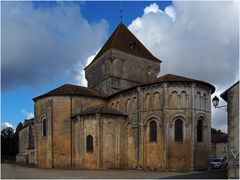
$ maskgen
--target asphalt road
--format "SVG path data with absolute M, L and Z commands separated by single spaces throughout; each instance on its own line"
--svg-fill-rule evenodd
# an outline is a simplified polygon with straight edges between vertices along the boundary
M 225 168 L 223 169 L 213 169 L 212 171 L 206 172 L 206 171 L 190 174 L 186 174 L 182 175 L 172 176 L 164 178 L 165 179 L 227 179 L 227 169 Z
M 176 178 L 184 179 L 188 179 L 188 178 L 192 179 L 197 178 L 197 179 L 204 178 L 210 179 L 215 178 L 219 179 L 227 177 L 227 173 L 226 169 L 220 170 L 214 170 L 211 172 L 204 171 L 202 172 L 197 171 L 177 172 L 171 172 L 149 171 L 145 170 L 141 171 L 133 170 L 88 170 L 66 169 L 47 169 L 31 167 L 22 166 L 15 164 L 10 164 L 2 163 L 1 166 L 1 178 L 4 179 L 46 179 L 44 178 L 50 179 L 54 178 L 55 179 L 109 179 L 178 179 Z

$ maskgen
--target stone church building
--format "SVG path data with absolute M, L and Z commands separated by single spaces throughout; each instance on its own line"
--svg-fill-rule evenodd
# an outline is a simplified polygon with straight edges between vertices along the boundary
M 161 61 L 152 55 L 144 46 L 127 28 L 124 24 L 120 23 L 119 25 L 93 60 L 85 69 L 85 76 L 88 83 L 88 87 L 66 84 L 33 99 L 34 103 L 34 121 L 31 125 L 33 132 L 28 136 L 34 136 L 34 156 L 31 148 L 31 156 L 26 157 L 38 167 L 49 168 L 57 167 L 61 168 L 98 169 L 132 169 L 136 168 L 145 169 L 154 169 L 166 171 L 179 170 L 188 170 L 207 169 L 211 148 L 211 95 L 215 90 L 214 86 L 206 82 L 170 74 L 158 77 Z M 25 155 L 28 154 L 27 142 L 25 148 Z M 22 142 L 25 136 L 20 136 L 20 143 Z

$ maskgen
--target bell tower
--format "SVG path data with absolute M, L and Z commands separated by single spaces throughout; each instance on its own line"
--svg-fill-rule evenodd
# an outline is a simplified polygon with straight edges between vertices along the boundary
M 160 70 L 160 65 L 161 61 L 152 55 L 144 46 L 128 29 L 123 23 L 120 23 L 116 29 L 93 60 L 85 69 L 85 77 L 88 82 L 88 87 L 93 88 L 101 89 L 106 93 L 110 95 L 122 90 L 150 81 L 156 78 Z

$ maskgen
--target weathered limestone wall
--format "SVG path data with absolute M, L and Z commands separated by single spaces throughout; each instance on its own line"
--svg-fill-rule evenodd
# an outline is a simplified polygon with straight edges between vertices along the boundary
M 53 138 L 52 143 L 53 153 L 52 151 L 53 157 L 53 166 L 56 167 L 71 167 L 71 143 L 72 145 L 71 136 L 71 124 L 72 126 L 71 117 L 71 110 L 72 106 L 71 103 L 71 97 L 53 97 L 53 118 L 54 120 L 52 126 L 52 136 Z
M 34 106 L 34 113 L 35 111 L 34 118 L 34 129 L 35 135 L 34 133 L 35 140 L 34 138 L 35 144 L 35 164 L 39 167 L 52 168 L 53 163 L 52 162 L 53 157 L 52 152 L 52 132 L 53 106 L 53 101 L 51 97 L 46 98 L 38 99 Z M 46 118 L 47 122 L 47 133 L 46 137 L 43 137 L 43 133 L 42 120 L 44 118 Z
M 123 90 L 139 84 L 156 78 L 160 70 L 160 63 L 132 55 L 115 49 L 111 49 L 106 52 L 95 62 L 90 66 L 85 69 L 86 77 L 89 87 L 102 89 L 103 91 L 109 94 L 112 94 L 121 90 Z
M 34 149 L 30 149 L 29 151 L 28 149 L 28 164 L 35 165 L 35 150 Z
M 216 143 L 216 157 L 223 158 L 221 157 L 227 156 L 228 148 L 227 150 L 228 147 L 227 142 L 220 142 Z
M 73 162 L 72 161 L 75 154 L 73 149 L 75 145 L 72 140 L 73 133 L 71 133 L 72 125 L 71 117 L 82 111 L 89 107 L 96 106 L 104 103 L 104 101 L 98 98 L 86 97 L 81 97 L 59 96 L 52 97 L 44 98 L 38 100 L 35 104 L 36 138 L 37 151 L 36 154 L 36 159 L 38 166 L 43 167 L 71 167 Z M 41 120 L 44 116 L 47 120 L 47 136 L 45 137 L 42 136 L 42 124 Z
M 235 150 L 234 149 L 239 151 L 239 110 L 240 112 L 239 105 L 239 82 L 237 83 L 227 91 L 227 95 L 228 111 L 228 148 L 229 154 L 232 154 L 231 151 L 231 150 Z M 235 166 L 233 161 L 234 159 L 232 155 L 231 155 L 230 156 L 228 164 L 228 178 L 232 178 L 235 177 Z M 239 177 L 239 165 L 237 168 L 237 177 Z M 238 162 L 239 160 L 239 154 L 237 160 Z
M 124 168 L 125 162 L 125 158 L 124 154 L 125 148 L 124 143 L 125 145 L 125 118 L 120 116 L 115 117 L 115 116 L 102 115 L 90 115 L 81 117 L 77 117 L 74 122 L 75 130 L 75 138 L 74 140 L 76 144 L 75 149 L 75 166 L 84 169 L 99 169 Z M 91 135 L 93 139 L 93 152 L 87 152 L 87 136 Z
M 27 152 L 26 151 L 27 149 L 29 144 L 28 143 L 29 135 L 29 131 L 28 127 L 25 127 L 19 131 L 19 153 Z
M 31 123 L 30 120 L 25 120 L 24 124 L 23 125 L 22 129 L 20 129 L 19 134 L 19 152 L 16 157 L 16 161 L 17 163 L 30 164 L 35 164 L 35 155 L 34 150 L 35 152 L 34 145 L 34 125 L 31 119 Z
M 96 106 L 105 105 L 106 102 L 103 99 L 99 98 L 90 97 L 78 96 L 73 96 L 72 99 L 72 116 L 74 116 L 81 112 L 82 111 L 86 110 L 88 108 Z
M 127 152 L 127 157 L 128 167 L 131 168 L 136 165 L 140 165 L 144 168 L 155 168 L 165 170 L 199 169 L 206 169 L 208 165 L 208 158 L 210 154 L 211 142 L 210 136 L 211 130 L 210 106 L 211 100 L 211 93 L 209 88 L 200 86 L 193 83 L 173 83 L 169 84 L 165 83 L 163 84 L 155 84 L 137 88 L 117 95 L 111 98 L 108 103 L 109 107 L 115 108 L 127 114 L 128 114 L 127 128 L 126 132 L 127 136 L 126 142 Z M 175 142 L 174 137 L 174 123 L 176 119 L 180 119 L 184 122 L 183 127 L 183 142 Z M 149 142 L 149 122 L 153 120 L 157 122 L 157 142 Z M 203 120 L 203 142 L 197 142 L 197 122 L 199 118 Z

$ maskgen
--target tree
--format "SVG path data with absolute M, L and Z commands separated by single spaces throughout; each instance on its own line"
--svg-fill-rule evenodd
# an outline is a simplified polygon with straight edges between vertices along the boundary
M 16 156 L 18 152 L 18 133 L 15 133 L 13 128 L 9 127 L 5 127 L 1 132 L 1 156 L 3 157 Z
M 5 138 L 11 138 L 14 134 L 14 129 L 10 127 L 8 127 L 4 128 L 1 132 L 1 136 L 3 136 Z

